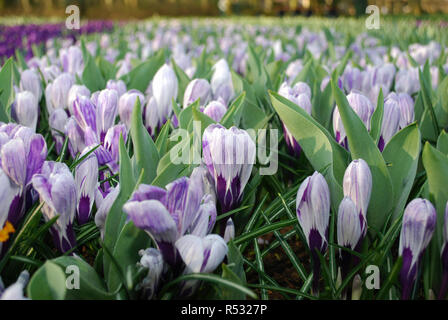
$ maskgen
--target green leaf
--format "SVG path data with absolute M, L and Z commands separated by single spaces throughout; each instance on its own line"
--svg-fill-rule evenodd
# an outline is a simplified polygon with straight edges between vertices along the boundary
M 27 293 L 28 297 L 34 300 L 64 300 L 66 296 L 66 278 L 65 274 L 61 268 L 56 264 L 50 261 L 46 261 L 44 265 L 35 272 L 30 281 L 27 288 Z
M 14 99 L 13 80 L 13 58 L 9 58 L 4 64 L 0 71 L 0 121 L 5 122 L 5 123 L 10 122 L 10 109 Z
M 445 130 L 442 130 L 438 138 L 437 143 L 437 149 L 443 153 L 448 156 L 448 135 Z
M 82 259 L 78 257 L 64 256 L 60 257 L 52 260 L 52 262 L 60 266 L 63 270 L 70 271 L 67 273 L 69 276 L 71 271 L 67 267 L 72 266 L 77 266 L 79 269 L 79 289 L 67 289 L 66 294 L 66 299 L 100 299 L 104 300 L 106 299 L 110 299 L 113 297 L 107 291 L 104 283 L 93 268 L 86 262 Z
M 142 113 L 139 99 L 136 99 L 136 103 L 133 110 L 131 126 L 130 130 L 134 148 L 134 155 L 136 160 L 137 172 L 141 172 L 142 168 L 144 170 L 142 182 L 149 185 L 152 182 L 156 175 L 157 166 L 159 161 L 159 156 L 157 148 L 147 130 L 143 124 L 142 117 Z
M 310 116 L 301 108 L 289 100 L 271 91 L 270 93 L 272 104 L 282 121 L 300 145 L 307 158 L 315 170 L 321 172 L 325 177 L 329 185 L 332 203 L 333 207 L 338 207 L 342 197 L 342 189 L 341 184 L 344 173 L 348 163 L 349 156 L 344 148 L 339 145 L 325 128 Z
M 164 63 L 165 59 L 165 54 L 163 50 L 160 50 L 157 54 L 146 61 L 140 64 L 132 70 L 127 74 L 122 76 L 120 79 L 124 80 L 127 84 L 127 89 L 136 89 L 144 93 L 155 74 Z
M 171 59 L 171 61 L 173 68 L 178 80 L 178 93 L 177 100 L 181 102 L 182 103 L 184 99 L 184 93 L 186 88 L 190 82 L 190 79 L 186 73 L 175 63 L 174 59 Z M 188 106 L 183 106 L 186 107 Z
M 229 128 L 232 126 L 239 126 L 240 121 L 243 109 L 246 93 L 243 91 L 233 102 L 232 104 L 224 115 L 220 122 L 224 127 Z
M 163 126 L 159 133 L 155 142 L 156 147 L 159 154 L 159 157 L 163 157 L 167 151 L 169 130 L 171 125 L 171 121 L 169 118 L 166 123 Z
M 82 80 L 85 86 L 92 92 L 98 91 L 104 89 L 106 84 L 102 74 L 100 70 L 95 62 L 93 57 L 91 56 L 89 52 L 85 47 L 84 41 L 82 41 L 82 47 L 83 57 L 85 65 L 82 75 Z
M 377 106 L 375 110 L 372 115 L 371 122 L 371 127 L 370 134 L 375 143 L 378 144 L 379 139 L 381 134 L 382 125 L 384 109 L 384 99 L 382 89 L 381 87 L 379 94 L 377 102 Z
M 397 133 L 389 142 L 386 146 L 383 152 L 384 159 L 388 164 L 388 169 L 391 177 L 394 194 L 394 208 L 393 218 L 396 218 L 404 208 L 415 179 L 418 165 L 421 146 L 421 137 L 416 122 L 406 127 Z
M 126 270 L 130 266 L 135 266 L 140 257 L 138 253 L 140 249 L 145 249 L 151 246 L 151 238 L 144 231 L 136 227 L 132 222 L 128 222 L 119 234 L 113 253 L 114 258 L 115 258 L 122 270 Z M 118 270 L 113 266 L 111 265 L 108 280 L 108 286 L 111 291 L 115 291 L 121 282 L 120 276 L 117 274 Z
M 372 173 L 372 191 L 367 216 L 367 221 L 369 221 L 369 227 L 376 231 L 381 230 L 388 217 L 392 212 L 392 208 L 394 196 L 393 191 L 391 178 L 385 162 L 377 146 L 368 132 L 364 124 L 355 112 L 350 106 L 344 94 L 336 85 L 335 78 L 331 82 L 336 102 L 348 140 L 350 152 L 353 159 L 362 159 L 366 161 Z
M 225 280 L 226 279 L 244 286 L 246 285 L 246 278 L 244 270 L 244 264 L 242 254 L 234 244 L 232 240 L 228 244 L 228 248 L 227 259 L 228 265 L 222 264 L 223 271 L 222 276 Z M 223 286 L 222 289 L 222 299 L 235 299 L 244 300 L 246 295 L 243 292 Z

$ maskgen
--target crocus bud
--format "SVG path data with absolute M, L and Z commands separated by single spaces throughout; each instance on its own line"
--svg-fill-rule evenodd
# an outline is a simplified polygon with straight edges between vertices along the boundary
M 42 72 L 45 82 L 48 83 L 55 80 L 57 76 L 58 76 L 61 74 L 61 70 L 56 65 L 52 65 L 42 69 Z
M 338 212 L 337 229 L 337 236 L 338 244 L 343 247 L 349 248 L 352 250 L 356 250 L 357 247 L 365 232 L 363 229 L 365 229 L 366 225 L 364 218 L 359 212 L 355 204 L 350 197 L 344 197 L 340 204 Z M 344 251 L 340 250 L 341 255 Z
M 235 237 L 235 229 L 233 221 L 230 217 L 227 221 L 225 230 L 224 235 L 224 241 L 227 243 Z
M 90 217 L 98 182 L 98 162 L 94 153 L 90 153 L 82 162 L 77 165 L 75 172 L 75 181 L 77 189 L 77 193 L 78 197 L 77 202 L 77 220 L 80 225 L 87 223 Z M 81 158 L 88 153 L 91 148 L 86 148 L 80 156 Z
M 177 240 L 175 245 L 181 257 L 185 264 L 184 274 L 197 273 L 208 273 L 212 272 L 220 265 L 227 253 L 228 249 L 224 240 L 219 235 L 211 234 L 203 238 L 192 235 L 186 235 Z M 190 296 L 196 289 L 199 283 L 198 281 L 193 280 L 191 281 L 187 281 L 181 284 L 181 295 L 186 296 Z
M 60 55 L 61 59 L 61 63 L 65 73 L 66 72 L 73 74 L 81 74 L 81 73 L 83 69 L 83 56 L 82 51 L 79 47 L 75 46 L 72 46 L 67 49 L 63 50 L 62 49 Z
M 70 89 L 68 95 L 67 101 L 68 109 L 71 115 L 73 115 L 73 105 L 75 101 L 78 96 L 83 96 L 89 98 L 91 95 L 90 90 L 86 87 L 84 85 L 80 85 L 74 84 Z
M 60 162 L 46 161 L 42 167 L 42 174 L 35 174 L 32 179 L 32 183 L 35 190 L 39 193 L 40 199 L 43 204 L 42 211 L 44 218 L 48 221 L 58 215 L 59 216 L 55 224 L 52 225 L 51 231 L 55 245 L 61 252 L 66 252 L 75 246 L 75 235 L 72 226 L 75 214 L 77 201 L 77 196 L 75 180 L 66 164 Z
M 217 99 L 222 98 L 225 104 L 228 104 L 230 100 L 234 97 L 234 91 L 231 73 L 228 65 L 225 59 L 220 59 L 213 67 L 214 72 L 211 79 L 211 85 L 213 97 L 214 100 L 219 100 Z
M 212 124 L 205 129 L 202 141 L 204 161 L 210 173 L 214 178 L 216 193 L 223 212 L 227 212 L 233 209 L 240 203 L 245 186 L 249 179 L 255 159 L 255 144 L 247 132 L 235 127 L 228 129 L 218 124 Z
M 403 92 L 409 94 L 407 95 L 412 95 L 420 90 L 420 86 L 418 68 L 410 68 L 408 69 L 402 69 L 397 72 L 395 78 L 395 90 L 400 93 Z
M 72 158 L 76 158 L 76 155 L 81 152 L 83 151 L 86 146 L 84 138 L 84 133 L 83 131 L 77 123 L 76 119 L 73 116 L 68 119 L 66 124 L 65 127 L 65 133 L 69 140 L 69 150 L 72 157 Z
M 329 221 L 330 207 L 330 194 L 329 189 L 324 177 L 320 173 L 316 172 L 311 176 L 307 177 L 302 183 L 298 191 L 296 199 L 296 210 L 299 223 L 305 236 L 309 247 L 311 251 L 311 258 L 313 266 L 313 293 L 317 293 L 320 270 L 320 261 L 317 252 L 324 253 L 327 247 L 327 238 Z
M 217 122 L 219 122 L 225 114 L 227 112 L 227 108 L 226 107 L 222 102 L 218 101 L 211 101 L 205 108 L 202 112 Z
M 18 123 L 22 125 L 31 128 L 34 132 L 36 129 L 38 117 L 38 112 L 39 108 L 37 99 L 32 92 L 28 91 L 24 91 L 17 94 L 15 102 L 12 107 L 12 113 L 13 117 Z
M 57 77 L 51 85 L 47 93 L 46 89 L 46 100 L 51 101 L 50 106 L 47 102 L 47 108 L 59 108 L 68 109 L 68 97 L 69 91 L 73 85 L 75 81 L 74 76 L 68 73 L 63 73 Z M 51 114 L 53 110 L 49 110 L 49 114 Z
M 143 290 L 143 294 L 146 299 L 150 300 L 155 294 L 158 289 L 159 285 L 160 278 L 162 275 L 164 268 L 164 264 L 163 257 L 159 250 L 152 248 L 147 249 L 138 251 L 141 257 L 140 262 L 137 263 L 138 266 L 143 267 L 148 269 L 148 272 L 142 281 L 139 285 Z
M 400 121 L 401 111 L 397 101 L 392 99 L 387 99 L 384 104 L 384 110 L 381 131 L 381 133 L 378 144 L 378 148 L 383 151 L 386 145 L 399 129 L 399 125 Z
M 91 101 L 88 97 L 82 96 L 78 96 L 75 100 L 73 106 L 73 115 L 79 127 L 85 132 L 89 126 L 96 134 L 96 107 Z
M 211 91 L 211 87 L 209 83 L 206 79 L 193 79 L 188 85 L 185 90 L 183 103 L 183 107 L 185 108 L 192 103 L 199 99 L 200 101 L 200 105 L 205 105 L 210 99 L 212 93 Z
M 402 286 L 402 299 L 408 299 L 411 293 L 412 288 L 417 276 L 417 272 L 421 257 L 424 251 L 428 245 L 434 232 L 436 221 L 436 211 L 433 205 L 427 199 L 416 198 L 409 203 L 405 209 L 403 216 L 402 227 L 399 246 L 399 255 L 404 258 L 400 275 L 400 279 Z
M 52 135 L 55 141 L 55 145 L 56 151 L 59 154 L 61 151 L 63 146 L 64 140 L 65 126 L 68 120 L 68 117 L 66 112 L 62 109 L 55 109 L 53 113 L 49 116 L 49 127 L 50 125 Z
M 374 108 L 370 100 L 365 96 L 360 93 L 352 92 L 346 97 L 351 107 L 359 117 L 362 121 L 368 130 L 370 130 L 370 123 L 371 117 L 374 111 Z M 345 131 L 343 125 L 342 120 L 340 116 L 338 108 L 335 108 L 333 114 L 333 128 L 336 140 L 336 141 L 347 149 L 348 149 L 348 143 Z
M 112 171 L 112 172 L 117 173 L 119 168 L 118 166 L 119 156 L 119 139 L 121 134 L 125 143 L 127 140 L 127 131 L 125 125 L 119 124 L 108 129 L 108 130 L 104 139 L 104 146 L 106 150 L 111 154 L 112 162 L 108 164 Z
M 117 93 L 119 98 L 120 97 L 127 91 L 126 84 L 121 80 L 111 80 L 113 79 L 107 81 L 106 88 L 107 89 L 115 90 Z
M 175 73 L 173 69 L 168 64 L 164 64 L 156 73 L 152 82 L 152 92 L 156 102 L 159 109 L 163 111 L 162 114 L 166 116 L 166 120 L 171 114 L 172 110 L 172 103 L 173 99 L 176 100 L 178 92 L 178 81 Z
M 33 70 L 27 69 L 28 70 L 24 70 L 21 74 L 20 83 L 20 87 L 21 91 L 27 91 L 32 92 L 38 102 L 39 102 L 42 96 L 42 87 L 40 78 L 37 73 Z
M 136 99 L 139 99 L 142 107 L 144 104 L 145 98 L 143 94 L 138 90 L 132 89 L 121 96 L 118 103 L 118 112 L 121 120 L 126 126 L 129 130 L 131 124 L 131 120 L 132 112 L 136 103 Z
M 110 128 L 115 124 L 115 119 L 117 115 L 118 107 L 118 95 L 116 90 L 106 89 L 101 91 L 98 97 L 97 103 L 97 107 L 96 124 L 98 137 L 100 137 L 100 141 L 103 142 L 107 131 Z
M 400 112 L 399 128 L 400 130 L 410 124 L 414 121 L 414 102 L 412 98 L 409 94 L 405 93 L 401 93 L 397 94 L 392 91 L 387 97 L 386 102 L 390 100 L 396 101 L 398 105 Z
M 362 159 L 356 159 L 351 162 L 348 166 L 344 174 L 343 183 L 343 192 L 345 197 L 349 197 L 355 203 L 357 210 L 358 214 L 361 214 L 364 218 L 363 224 L 361 227 L 365 236 L 366 230 L 365 226 L 366 221 L 367 211 L 370 199 L 372 186 L 372 177 L 371 172 L 367 163 Z

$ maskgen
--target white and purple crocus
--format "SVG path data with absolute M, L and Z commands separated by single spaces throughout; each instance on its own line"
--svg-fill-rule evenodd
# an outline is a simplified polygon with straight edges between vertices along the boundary
M 403 259 L 402 270 L 401 268 L 400 279 L 402 286 L 402 299 L 409 299 L 415 280 L 416 280 L 421 258 L 432 237 L 436 223 L 436 211 L 431 202 L 425 199 L 417 198 L 409 203 L 405 209 L 403 217 L 401 235 L 400 233 L 399 254 Z
M 227 212 L 232 210 L 240 203 L 244 189 L 250 177 L 255 158 L 256 147 L 254 142 L 247 131 L 234 127 L 227 129 L 219 124 L 212 124 L 205 129 L 202 141 L 204 161 L 210 174 L 213 178 L 216 194 L 221 206 L 222 212 Z
M 302 229 L 311 252 L 311 259 L 313 267 L 313 284 L 312 286 L 313 294 L 317 294 L 318 290 L 318 285 L 320 270 L 320 261 L 318 253 L 324 254 L 327 248 L 328 240 L 327 241 L 330 212 L 330 194 L 328 185 L 322 174 L 315 171 L 313 175 L 308 177 L 303 181 L 298 190 L 296 200 L 296 210 L 299 223 Z

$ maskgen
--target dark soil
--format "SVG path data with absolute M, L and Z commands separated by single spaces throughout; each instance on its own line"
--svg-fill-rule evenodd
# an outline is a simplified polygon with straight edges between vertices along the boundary
M 299 290 L 303 284 L 302 280 L 281 246 L 279 246 L 269 252 L 263 259 L 265 270 L 263 270 L 281 286 L 286 288 L 290 288 L 295 290 Z M 298 237 L 293 237 L 287 240 L 287 241 L 291 248 L 307 271 L 311 268 L 309 260 L 309 256 L 305 247 Z M 259 245 L 261 252 L 268 247 L 270 243 L 276 239 L 273 233 L 271 233 L 261 237 L 261 239 L 269 241 L 268 243 Z M 259 283 L 258 273 L 252 270 L 247 273 L 247 282 L 250 283 L 255 284 Z M 279 300 L 286 298 L 278 292 L 268 290 L 269 299 Z M 252 248 L 247 254 L 250 261 L 254 260 L 255 255 Z M 285 234 L 293 228 L 291 227 L 287 227 L 280 230 L 280 233 Z M 255 290 L 259 295 L 261 290 Z

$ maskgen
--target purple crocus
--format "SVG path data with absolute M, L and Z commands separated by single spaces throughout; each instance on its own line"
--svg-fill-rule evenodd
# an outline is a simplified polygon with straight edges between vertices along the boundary
M 386 99 L 384 106 L 384 111 L 382 123 L 381 132 L 378 144 L 378 147 L 382 153 L 386 145 L 391 139 L 399 130 L 399 127 L 401 115 L 401 111 L 398 102 L 394 99 Z
M 14 102 L 11 108 L 11 112 L 12 116 L 16 122 L 22 125 L 31 128 L 35 132 L 37 124 L 39 109 L 38 102 L 35 96 L 32 92 L 28 91 L 22 91 L 17 94 Z
M 118 94 L 116 90 L 109 89 L 105 89 L 99 93 L 96 105 L 97 109 L 96 121 L 97 133 L 101 143 L 103 142 L 108 129 L 112 127 L 115 123 L 115 121 L 118 111 Z
M 399 254 L 403 259 L 403 263 L 400 275 L 400 279 L 402 286 L 402 299 L 409 299 L 413 285 L 416 279 L 421 258 L 432 237 L 435 228 L 436 220 L 436 211 L 431 202 L 425 199 L 417 198 L 409 203 L 405 209 L 403 217 L 402 226 L 400 237 L 399 250 Z
M 320 260 L 317 252 L 323 253 L 326 251 L 330 209 L 330 194 L 327 182 L 321 173 L 316 172 L 311 176 L 307 177 L 302 183 L 298 191 L 296 199 L 296 210 L 299 223 L 302 229 L 311 252 L 311 258 L 313 266 L 313 293 L 317 295 L 318 289 L 318 285 L 320 270 Z
M 119 99 L 125 92 L 126 94 L 127 89 L 126 84 L 121 80 L 115 80 L 111 79 L 110 81 L 109 79 L 106 85 L 106 89 L 111 89 L 116 91 L 118 95 Z
M 23 91 L 27 91 L 32 92 L 38 103 L 39 102 L 42 96 L 42 89 L 41 80 L 38 74 L 35 70 L 29 69 L 22 71 L 20 78 L 20 90 Z
M 233 99 L 234 95 L 234 91 L 231 73 L 229 66 L 226 60 L 220 59 L 213 67 L 214 72 L 211 79 L 211 87 L 214 100 L 219 100 L 217 99 L 222 98 L 225 104 L 227 104 Z
M 215 101 L 211 101 L 203 110 L 203 113 L 210 117 L 212 119 L 217 122 L 221 121 L 221 120 L 227 111 L 227 107 L 220 101 L 218 100 L 213 100 Z
M 44 203 L 42 210 L 44 218 L 48 221 L 58 215 L 60 216 L 50 229 L 52 234 L 55 245 L 61 252 L 65 252 L 73 248 L 76 245 L 75 234 L 72 226 L 75 215 L 77 200 L 77 194 L 75 181 L 67 165 L 63 163 L 51 161 L 46 161 L 42 167 L 42 173 L 33 175 L 32 182 L 33 186 L 40 196 L 40 200 Z
M 184 177 L 178 179 L 167 185 L 165 189 L 154 186 L 143 184 L 135 191 L 128 202 L 123 206 L 123 210 L 138 228 L 145 230 L 154 240 L 162 254 L 165 261 L 170 265 L 174 267 L 178 266 L 179 258 L 175 245 L 176 241 L 186 234 L 194 234 L 199 237 L 204 236 L 203 228 L 196 228 L 197 225 L 205 225 L 205 235 L 212 230 L 216 215 L 216 208 L 207 201 L 203 201 L 209 196 L 204 194 L 203 181 L 203 176 L 201 172 L 194 169 L 190 178 Z
M 235 127 L 228 129 L 218 124 L 212 124 L 205 129 L 202 140 L 204 161 L 211 176 L 214 178 L 215 190 L 223 212 L 227 212 L 233 209 L 240 203 L 245 186 L 249 179 L 255 159 L 255 144 L 249 135 L 246 131 Z
M 75 81 L 74 75 L 67 73 L 63 73 L 56 77 L 56 78 L 53 82 L 48 84 L 45 90 L 45 97 L 47 109 L 50 115 L 54 109 L 59 108 L 68 109 L 68 98 L 69 92 Z
M 395 101 L 397 104 L 400 111 L 399 130 L 400 130 L 412 123 L 414 120 L 414 102 L 412 98 L 409 94 L 403 92 L 399 93 L 392 92 L 387 96 L 385 104 L 389 101 Z
M 119 98 L 118 107 L 118 112 L 122 123 L 124 123 L 129 130 L 131 123 L 131 116 L 137 99 L 139 99 L 142 107 L 145 101 L 144 95 L 140 91 L 133 89 L 124 94 Z

